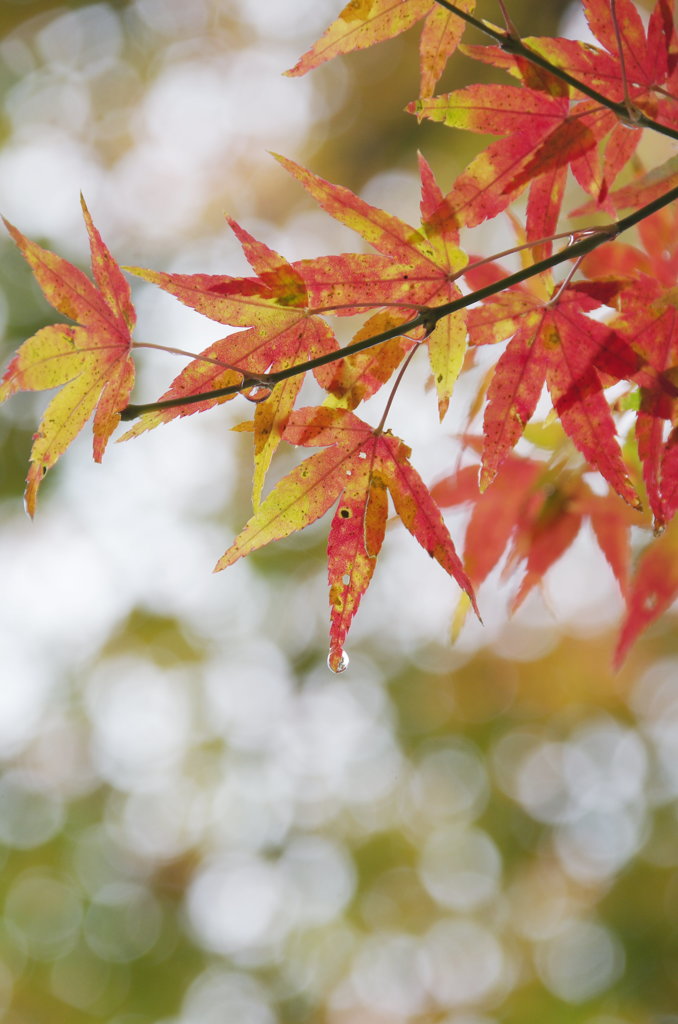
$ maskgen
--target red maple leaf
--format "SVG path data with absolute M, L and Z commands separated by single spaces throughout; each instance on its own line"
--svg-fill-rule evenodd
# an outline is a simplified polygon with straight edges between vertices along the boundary
M 636 507 L 640 505 L 615 438 L 616 427 L 604 394 L 596 362 L 614 342 L 615 336 L 608 327 L 585 314 L 600 305 L 599 301 L 574 286 L 560 290 L 553 286 L 549 274 L 530 280 L 530 287 L 518 286 L 488 300 L 469 314 L 469 331 L 475 344 L 494 343 L 510 336 L 508 345 L 496 364 L 489 388 L 484 420 L 484 445 L 481 488 L 485 489 L 492 481 L 505 458 L 521 436 L 534 412 L 544 384 L 548 387 L 554 407 L 567 434 L 587 460 L 627 502 Z
M 471 227 L 502 212 L 530 181 L 546 177 L 548 189 L 533 193 L 533 206 L 547 206 L 551 211 L 537 230 L 543 232 L 529 237 L 544 237 L 552 232 L 559 212 L 566 167 L 571 165 L 575 174 L 587 181 L 589 176 L 589 155 L 597 146 L 597 137 L 582 116 L 570 116 L 571 104 L 566 87 L 554 80 L 553 91 L 549 93 L 524 86 L 477 84 L 437 97 L 415 101 L 406 108 L 418 116 L 453 127 L 482 133 L 507 136 L 483 150 L 456 180 L 452 188 L 442 200 L 442 210 L 456 225 Z
M 370 205 L 348 189 L 328 182 L 289 160 L 278 156 L 281 163 L 331 216 L 357 232 L 376 249 L 378 253 L 364 254 L 352 253 L 301 261 L 294 264 L 305 281 L 313 308 L 332 311 L 339 315 L 352 315 L 378 305 L 389 306 L 389 324 L 403 323 L 422 308 L 441 304 L 459 298 L 461 293 L 455 282 L 467 264 L 467 257 L 459 247 L 457 230 L 439 216 L 442 194 L 426 161 L 420 156 L 422 225 L 418 230 L 391 214 Z M 441 419 L 446 412 L 455 382 L 461 370 L 466 349 L 465 311 L 460 311 L 440 320 L 427 337 L 430 363 L 436 385 Z M 333 371 L 326 371 L 318 379 L 331 391 L 336 381 Z M 397 364 L 392 347 L 386 359 L 392 370 Z M 408 346 L 402 346 L 403 356 Z
M 386 516 L 386 490 L 390 493 L 397 515 L 426 551 L 455 579 L 476 607 L 472 586 L 462 567 L 440 511 L 420 477 L 409 461 L 410 449 L 390 432 L 375 430 L 347 410 L 323 407 L 295 410 L 289 417 L 283 436 L 290 444 L 324 448 L 301 464 L 276 485 L 217 564 L 217 571 L 271 542 L 288 536 L 320 518 L 338 500 L 339 504 L 331 525 L 328 544 L 328 566 L 331 604 L 330 665 L 335 671 L 345 667 L 344 646 L 350 623 L 369 584 L 384 535 Z
M 583 268 L 590 276 L 618 277 L 625 282 L 615 301 L 620 313 L 611 324 L 620 335 L 617 358 L 619 364 L 622 344 L 628 354 L 626 376 L 638 385 L 636 435 L 648 498 L 658 529 L 670 521 L 678 508 L 678 292 L 676 284 L 678 272 L 678 208 L 674 205 L 658 212 L 642 221 L 638 227 L 643 249 L 621 242 L 606 244 L 584 261 Z
M 216 341 L 185 367 L 160 400 L 186 398 L 240 383 L 244 377 L 285 369 L 302 361 L 334 351 L 337 347 L 336 339 L 328 324 L 319 316 L 309 315 L 307 290 L 301 275 L 284 258 L 250 235 L 233 220 L 228 221 L 258 277 L 240 278 L 217 275 L 164 273 L 131 267 L 135 274 L 158 285 L 197 311 L 220 323 L 249 328 Z M 255 469 L 253 487 L 254 504 L 259 502 L 265 475 L 303 381 L 300 373 L 280 383 L 256 409 L 254 420 Z M 164 409 L 145 414 L 123 439 L 127 439 L 172 419 L 208 409 L 232 396 L 206 397 L 204 402 Z
M 642 554 L 632 581 L 627 599 L 627 612 L 622 626 L 615 656 L 615 665 L 619 668 L 630 648 L 642 631 L 667 610 L 678 595 L 678 519 L 674 518 L 662 536 L 653 539 Z
M 678 50 L 671 0 L 656 0 L 646 31 L 636 6 L 629 0 L 615 0 L 614 13 L 609 0 L 583 0 L 583 8 L 591 30 L 604 49 L 577 41 L 561 39 L 524 40 L 527 46 L 551 60 L 583 83 L 596 89 L 615 102 L 630 100 L 629 120 L 633 121 L 633 106 L 668 124 L 676 125 L 675 91 Z
M 492 486 L 483 492 L 479 489 L 477 465 L 467 466 L 436 483 L 431 490 L 433 498 L 444 508 L 471 502 L 472 510 L 464 546 L 464 567 L 476 590 L 506 554 L 504 576 L 508 576 L 519 564 L 524 565 L 524 575 L 511 609 L 516 610 L 553 564 L 569 549 L 585 521 L 590 520 L 598 543 L 616 578 L 622 593 L 626 593 L 630 555 L 629 535 L 631 526 L 636 524 L 635 514 L 611 491 L 604 495 L 596 494 L 582 477 L 582 470 L 556 470 L 545 462 L 511 454 L 506 459 Z
M 623 120 L 612 110 L 526 60 L 496 46 L 463 46 L 465 54 L 505 70 L 520 80 L 525 114 L 535 110 L 535 124 L 526 116 L 522 122 L 521 136 L 513 133 L 480 154 L 457 181 L 445 201 L 464 223 L 475 223 L 500 211 L 502 197 L 512 199 L 528 181 L 569 163 L 578 182 L 601 205 L 606 205 L 609 189 L 621 169 L 627 164 L 639 143 L 640 133 L 633 129 L 636 110 L 673 128 L 677 122 L 675 97 L 678 92 L 678 51 L 670 0 L 657 0 L 646 34 L 638 13 L 631 0 L 617 0 L 616 9 L 622 61 L 610 5 L 606 0 L 585 0 L 584 7 L 590 27 L 605 49 L 569 39 L 524 37 L 521 45 L 616 104 L 629 104 Z M 411 112 L 458 127 L 504 135 L 499 112 L 504 101 L 519 119 L 520 111 L 512 100 L 511 86 L 479 86 L 411 104 Z M 543 119 L 550 109 L 553 119 L 551 127 Z M 533 140 L 532 151 L 522 144 L 528 137 Z M 496 104 L 496 123 L 492 123 L 491 110 Z

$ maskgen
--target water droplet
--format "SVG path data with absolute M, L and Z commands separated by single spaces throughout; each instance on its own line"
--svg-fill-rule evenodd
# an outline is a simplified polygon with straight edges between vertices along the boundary
M 266 400 L 270 397 L 272 389 L 264 385 L 258 385 L 252 387 L 250 390 L 242 393 L 247 400 L 256 404 L 260 403 Z
M 329 651 L 327 662 L 329 669 L 336 674 L 344 672 L 348 668 L 349 662 L 349 658 L 345 651 L 340 648 Z
M 363 451 L 361 451 L 358 453 L 358 457 L 363 460 L 367 458 L 367 453 Z

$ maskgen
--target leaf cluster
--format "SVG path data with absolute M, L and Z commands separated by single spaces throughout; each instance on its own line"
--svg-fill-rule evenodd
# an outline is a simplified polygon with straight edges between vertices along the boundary
M 670 0 L 656 0 L 646 29 L 632 0 L 581 0 L 596 45 L 560 38 L 521 38 L 500 0 L 501 28 L 474 16 L 474 0 L 352 0 L 288 75 L 303 75 L 330 58 L 379 43 L 420 23 L 421 94 L 406 107 L 411 117 L 495 137 L 445 190 L 420 154 L 421 222 L 414 226 L 281 156 L 278 160 L 324 211 L 358 235 L 357 251 L 290 262 L 228 219 L 253 272 L 248 276 L 185 274 L 126 268 L 217 323 L 236 329 L 189 360 L 157 402 L 131 405 L 135 349 L 162 347 L 133 338 L 135 318 L 128 282 L 82 206 L 90 241 L 93 279 L 7 225 L 51 305 L 73 323 L 45 326 L 19 348 L 0 383 L 0 402 L 18 390 L 60 389 L 47 407 L 34 439 L 26 490 L 27 511 L 34 513 L 39 483 L 93 413 L 95 460 L 99 461 L 119 420 L 137 420 L 121 440 L 243 396 L 252 403 L 253 473 L 253 515 L 215 568 L 219 569 L 315 521 L 335 506 L 328 541 L 331 669 L 346 667 L 345 640 L 380 553 L 391 504 L 398 519 L 464 592 L 456 625 L 470 606 L 477 610 L 475 590 L 503 557 L 506 572 L 523 571 L 513 604 L 517 607 L 588 521 L 628 603 L 617 654 L 620 660 L 636 637 L 678 594 L 678 421 L 678 299 L 678 164 L 674 158 L 646 173 L 635 155 L 644 131 L 678 139 L 678 38 Z M 456 384 L 486 345 L 498 353 L 476 397 L 464 442 L 473 464 L 454 469 L 430 491 L 412 465 L 410 448 L 388 430 L 388 415 L 401 380 L 421 348 L 428 360 L 440 421 L 447 415 Z M 457 50 L 507 73 L 506 84 L 477 84 L 436 96 L 436 85 L 449 58 Z M 517 237 L 511 250 L 479 257 L 468 244 L 472 228 L 508 216 Z M 280 444 L 317 449 L 264 496 L 266 474 Z M 472 510 L 463 559 L 458 556 L 440 510 L 462 503 Z M 383 415 L 375 427 L 354 411 L 388 385 Z M 649 541 L 631 576 L 631 526 L 642 526 Z M 304 376 L 311 374 L 319 393 L 317 405 L 298 407 Z M 340 346 L 333 325 L 338 317 L 358 322 L 351 342 Z M 469 22 L 486 34 L 491 44 L 464 46 L 463 33 Z M 588 198 L 574 210 L 565 210 L 571 177 Z M 544 422 L 535 422 L 545 388 L 551 405 Z M 517 446 L 524 436 L 539 443 L 529 458 Z M 634 242 L 617 238 L 635 227 Z

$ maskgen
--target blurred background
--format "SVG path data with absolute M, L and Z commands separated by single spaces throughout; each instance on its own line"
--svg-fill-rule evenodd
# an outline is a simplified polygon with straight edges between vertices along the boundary
M 21 498 L 31 436 L 47 396 L 22 395 L 0 408 L 0 1016 L 10 1024 L 321 1024 L 678 1024 L 678 633 L 670 614 L 647 633 L 617 676 L 609 669 L 621 604 L 611 574 L 586 531 L 510 623 L 505 612 L 511 591 L 495 573 L 479 592 L 484 628 L 470 621 L 454 647 L 447 636 L 458 595 L 454 585 L 399 526 L 389 531 L 376 574 L 350 635 L 350 669 L 338 678 L 327 670 L 326 522 L 213 577 L 211 569 L 250 514 L 251 440 L 229 429 L 252 412 L 241 400 L 109 449 L 98 467 L 84 435 L 46 478 L 35 523 L 24 517 Z M 401 111 L 417 93 L 417 31 L 296 80 L 281 77 L 338 12 L 336 0 L 141 0 L 93 3 L 5 0 L 0 7 L 0 208 L 24 233 L 85 267 L 88 259 L 78 191 L 119 262 L 182 272 L 245 273 L 247 268 L 222 218 L 227 213 L 290 259 L 356 248 L 357 238 L 321 213 L 266 152 L 278 150 L 415 224 L 418 204 L 415 149 L 422 148 L 446 187 L 484 141 L 416 120 Z M 392 411 L 391 426 L 413 447 L 413 462 L 428 482 L 451 468 L 471 391 L 462 386 L 441 429 L 424 366 L 414 365 Z M 21 341 L 54 318 L 19 256 L 2 237 L 0 295 L 3 363 Z M 134 281 L 140 339 L 199 351 L 224 331 L 156 290 Z M 525 34 L 583 33 L 577 3 L 510 0 L 515 22 Z M 182 365 L 176 356 L 143 352 L 135 401 L 155 399 Z M 477 80 L 486 70 L 458 54 L 445 74 L 440 92 Z M 508 223 L 475 236 L 476 251 L 495 251 L 512 242 Z M 464 512 L 448 519 L 455 541 L 463 539 Z M 490 0 L 479 13 L 500 20 Z M 274 476 L 292 465 L 282 452 Z

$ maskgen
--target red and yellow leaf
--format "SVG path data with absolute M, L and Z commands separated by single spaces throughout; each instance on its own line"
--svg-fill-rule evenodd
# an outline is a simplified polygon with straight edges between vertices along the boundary
M 472 586 L 462 566 L 437 504 L 409 461 L 410 449 L 392 434 L 377 432 L 346 409 L 319 407 L 292 411 L 282 437 L 293 444 L 312 447 L 325 446 L 323 451 L 307 459 L 274 487 L 216 566 L 217 572 L 272 541 L 281 539 L 319 519 L 339 498 L 339 506 L 330 530 L 328 556 L 331 614 L 330 663 L 337 671 L 342 665 L 344 640 L 361 599 L 371 579 L 384 534 L 386 511 L 386 489 L 390 492 L 398 516 L 424 549 L 454 578 L 476 607 Z
M 160 400 L 184 398 L 241 383 L 245 376 L 283 370 L 303 361 L 336 350 L 337 344 L 333 332 L 324 320 L 308 313 L 308 292 L 299 271 L 278 254 L 252 236 L 233 220 L 228 220 L 258 278 L 236 278 L 218 275 L 179 275 L 134 268 L 135 274 L 160 286 L 188 305 L 217 322 L 250 328 L 217 341 L 187 365 L 175 379 Z M 255 469 L 253 487 L 254 506 L 258 505 L 266 472 L 280 440 L 303 380 L 300 375 L 278 385 L 273 394 L 258 405 L 254 420 L 254 447 Z M 146 413 L 122 439 L 129 439 L 172 419 L 202 411 L 229 400 L 232 395 Z
M 79 269 L 60 257 L 29 240 L 6 221 L 7 228 L 32 270 L 45 296 L 57 311 L 75 321 L 76 326 L 58 324 L 43 328 L 21 346 L 9 365 L 0 384 L 0 402 L 19 391 L 34 391 L 61 388 L 45 410 L 32 445 L 25 497 L 28 514 L 34 515 L 39 485 L 48 469 L 53 466 L 93 413 L 94 459 L 101 462 L 108 439 L 119 422 L 121 410 L 126 406 L 134 381 L 131 332 L 136 319 L 128 284 L 95 227 L 83 200 L 83 214 L 89 237 L 94 284 Z
M 403 337 L 396 337 L 380 345 L 362 352 L 358 352 L 317 369 L 315 377 L 328 394 L 325 404 L 354 410 L 360 403 L 373 396 L 392 375 L 415 342 Z M 352 343 L 393 328 L 400 319 L 389 309 L 378 313 L 368 319 L 351 340 Z
M 425 18 L 420 45 L 421 69 L 421 95 L 431 95 L 449 57 L 457 48 L 466 23 L 457 16 L 447 11 L 431 0 L 351 0 L 323 35 L 287 74 L 291 76 L 302 75 L 337 56 L 368 47 L 394 37 L 413 26 L 418 21 Z M 475 0 L 457 0 L 458 7 L 469 14 L 475 9 Z
M 371 463 L 366 459 L 347 478 L 341 498 L 330 527 L 328 542 L 328 570 L 331 619 L 329 664 L 334 671 L 340 670 L 344 662 L 344 648 L 348 631 L 361 599 L 371 580 L 384 537 L 388 510 L 387 491 L 381 479 L 373 474 Z
M 390 306 L 390 323 L 404 322 L 423 308 L 453 301 L 462 295 L 455 283 L 467 262 L 467 257 L 456 245 L 456 231 L 440 213 L 440 193 L 428 164 L 420 158 L 424 220 L 419 230 L 366 202 L 349 190 L 326 181 L 287 159 L 277 158 L 331 216 L 357 232 L 382 255 L 353 254 L 302 261 L 297 266 L 307 285 L 312 307 L 344 306 L 336 312 L 352 313 L 381 303 Z M 454 385 L 461 369 L 466 348 L 465 310 L 441 320 L 428 338 L 429 357 L 438 395 L 439 412 L 442 419 L 447 409 Z

